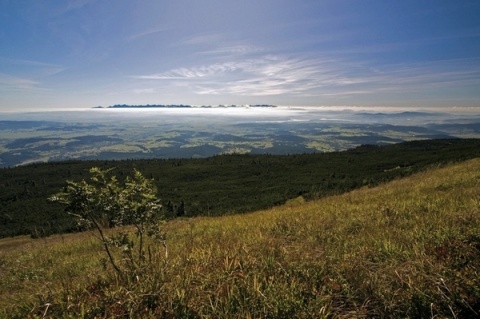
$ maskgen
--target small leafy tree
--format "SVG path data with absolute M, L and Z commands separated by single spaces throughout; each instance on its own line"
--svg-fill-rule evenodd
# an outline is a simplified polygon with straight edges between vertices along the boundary
M 163 218 L 161 206 L 157 197 L 157 190 L 153 181 L 145 178 L 138 170 L 134 170 L 134 175 L 125 179 L 123 183 L 119 182 L 116 177 L 110 174 L 111 170 L 105 170 L 95 167 L 90 169 L 90 182 L 83 180 L 79 182 L 68 181 L 63 191 L 51 197 L 50 201 L 65 204 L 67 212 L 76 218 L 80 227 L 96 231 L 111 264 L 113 268 L 121 276 L 123 272 L 112 252 L 111 247 L 121 247 L 131 269 L 138 269 L 146 260 L 144 243 L 146 236 L 162 241 L 165 246 L 164 235 L 160 229 L 160 222 Z M 138 249 L 134 250 L 134 243 L 126 229 L 119 229 L 110 236 L 106 235 L 104 229 L 116 227 L 125 225 L 132 225 L 138 238 Z M 149 246 L 148 248 L 149 256 L 151 256 Z

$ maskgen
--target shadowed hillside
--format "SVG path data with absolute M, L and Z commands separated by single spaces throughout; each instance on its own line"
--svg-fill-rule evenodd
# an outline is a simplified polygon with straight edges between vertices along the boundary
M 248 212 L 280 205 L 300 195 L 307 199 L 313 199 L 329 195 L 342 193 L 359 187 L 376 185 L 423 170 L 432 165 L 444 164 L 480 156 L 480 139 L 448 139 L 444 140 L 426 140 L 382 146 L 365 145 L 346 151 L 340 152 L 278 156 L 270 155 L 225 155 L 201 159 L 99 161 L 56 162 L 23 166 L 9 169 L 0 169 L 0 237 L 29 234 L 37 238 L 53 234 L 77 231 L 75 221 L 63 211 L 63 207 L 49 203 L 46 199 L 61 190 L 68 180 L 77 181 L 88 178 L 88 170 L 95 165 L 103 169 L 112 169 L 120 181 L 136 168 L 147 177 L 154 180 L 167 217 L 186 216 L 210 216 Z

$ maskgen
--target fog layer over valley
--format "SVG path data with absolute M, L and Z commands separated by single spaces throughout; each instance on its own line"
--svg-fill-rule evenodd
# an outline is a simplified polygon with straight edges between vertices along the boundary
M 220 154 L 237 153 L 251 153 L 288 154 L 339 151 L 365 144 L 386 144 L 412 140 L 436 138 L 480 138 L 480 115 L 476 110 L 465 108 L 446 108 L 409 111 L 408 109 L 344 107 L 220 107 L 204 108 L 190 107 L 186 108 L 152 108 L 92 109 L 27 113 L 0 113 L 0 167 L 8 167 L 36 162 L 54 161 L 74 159 L 123 159 L 146 158 L 184 158 L 207 157 Z

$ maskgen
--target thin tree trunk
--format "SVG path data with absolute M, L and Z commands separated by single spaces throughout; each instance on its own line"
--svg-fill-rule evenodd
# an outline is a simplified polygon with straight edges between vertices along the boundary
M 99 233 L 101 238 L 102 243 L 107 254 L 109 258 L 110 262 L 115 270 L 119 275 L 122 275 L 122 271 L 120 269 L 116 264 L 114 259 L 109 249 L 106 239 L 100 226 L 97 222 L 92 216 L 90 219 Z

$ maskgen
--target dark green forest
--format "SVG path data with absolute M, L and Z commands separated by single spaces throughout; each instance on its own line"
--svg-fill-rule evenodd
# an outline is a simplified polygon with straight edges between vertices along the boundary
M 168 218 L 197 216 L 201 215 L 210 216 L 248 212 L 283 204 L 289 199 L 299 196 L 309 199 L 345 192 L 364 186 L 370 187 L 423 170 L 431 166 L 466 160 L 480 156 L 480 139 L 439 139 L 407 142 L 383 146 L 363 145 L 347 151 L 327 153 L 280 155 L 223 155 L 200 159 L 142 159 L 115 161 L 70 161 L 32 164 L 19 167 L 0 169 L 0 237 L 27 235 L 39 237 L 57 233 L 73 232 L 77 230 L 74 220 L 64 212 L 62 206 L 48 202 L 48 198 L 63 189 L 67 180 L 77 181 L 88 179 L 91 166 L 103 169 L 114 168 L 112 172 L 121 180 L 137 168 L 146 177 L 154 180 L 158 188 L 158 196 L 162 201 L 164 212 Z

